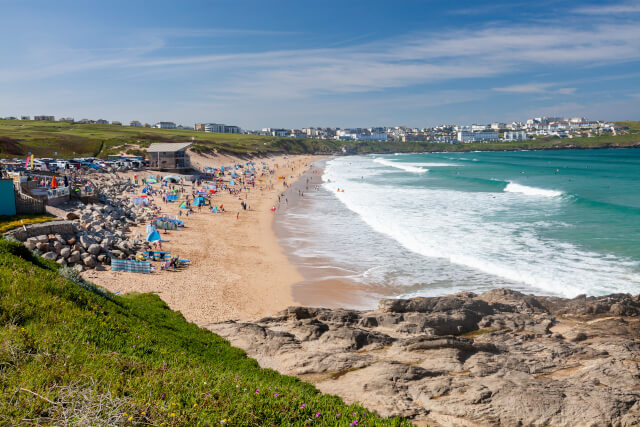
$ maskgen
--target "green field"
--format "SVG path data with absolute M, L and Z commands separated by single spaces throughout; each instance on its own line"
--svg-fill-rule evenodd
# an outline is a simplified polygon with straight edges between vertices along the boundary
M 70 269 L 60 269 L 57 264 L 33 255 L 24 245 L 0 238 L 0 425 L 222 425 L 231 426 L 338 425 L 347 426 L 356 419 L 363 425 L 410 425 L 406 420 L 381 418 L 357 405 L 346 405 L 339 398 L 318 392 L 312 385 L 267 369 L 261 369 L 258 363 L 220 337 L 185 320 L 179 312 L 172 311 L 154 294 L 116 296 L 82 279 Z
M 330 153 L 339 149 L 339 144 L 332 141 L 258 136 L 239 134 L 220 134 L 191 131 L 132 127 L 124 126 L 89 124 L 73 124 L 65 122 L 30 121 L 12 121 L 0 120 L 0 157 L 24 157 L 30 152 L 39 157 L 50 157 L 57 151 L 59 157 L 71 157 L 75 151 L 76 156 L 90 156 L 103 157 L 122 151 L 129 151 L 129 154 L 140 154 L 139 146 L 144 148 L 155 142 L 193 142 L 195 150 L 208 151 L 216 150 L 221 153 L 238 154 L 259 154 L 288 152 L 293 154 L 310 153 Z
M 293 154 L 314 153 L 318 154 L 339 153 L 342 147 L 346 146 L 350 153 L 366 154 L 373 153 L 448 151 L 482 151 L 584 148 L 629 147 L 640 146 L 640 121 L 618 122 L 619 125 L 631 127 L 628 134 L 615 136 L 585 137 L 568 139 L 550 138 L 539 138 L 533 141 L 459 144 L 440 144 L 425 142 L 406 143 L 398 142 L 348 142 L 235 134 L 222 134 L 180 130 L 140 128 L 123 126 L 88 124 L 72 124 L 64 122 L 28 121 L 10 121 L 0 120 L 0 157 L 24 157 L 30 152 L 39 157 L 52 157 L 56 151 L 60 157 L 81 156 L 105 157 L 120 152 L 143 156 L 145 147 L 154 142 L 179 142 L 192 141 L 194 151 L 215 152 L 242 155 L 257 155 L 273 153 L 288 153 Z

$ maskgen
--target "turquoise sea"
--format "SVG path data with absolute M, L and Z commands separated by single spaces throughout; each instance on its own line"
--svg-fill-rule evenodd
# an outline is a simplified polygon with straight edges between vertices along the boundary
M 633 149 L 592 150 L 447 153 L 353 156 L 331 159 L 325 165 L 322 187 L 305 195 L 305 202 L 287 212 L 283 221 L 295 241 L 284 242 L 296 262 L 316 277 L 335 278 L 337 270 L 340 277 L 356 282 L 364 289 L 370 288 L 372 298 L 381 290 L 399 296 L 428 296 L 464 290 L 478 291 L 505 286 L 536 294 L 575 296 L 579 294 L 598 295 L 617 292 L 640 293 L 640 150 Z

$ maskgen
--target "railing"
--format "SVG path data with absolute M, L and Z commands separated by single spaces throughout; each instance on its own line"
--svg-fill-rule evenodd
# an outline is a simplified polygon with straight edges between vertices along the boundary
M 31 197 L 18 191 L 15 191 L 15 195 L 16 213 L 21 214 L 42 214 L 46 212 L 45 202 Z
M 48 198 L 54 198 L 67 196 L 71 193 L 70 192 L 68 187 L 59 187 L 61 188 L 51 189 L 47 190 L 47 194 Z

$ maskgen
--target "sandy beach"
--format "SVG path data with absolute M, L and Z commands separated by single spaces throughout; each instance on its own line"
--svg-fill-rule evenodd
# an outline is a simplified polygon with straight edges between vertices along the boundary
M 253 159 L 259 166 L 263 160 L 276 171 L 272 176 L 261 177 L 265 183 L 257 182 L 255 187 L 236 196 L 225 192 L 217 192 L 211 202 L 225 207 L 225 213 L 212 214 L 207 207 L 185 218 L 185 229 L 163 233 L 163 249 L 191 262 L 187 268 L 177 271 L 160 271 L 160 263 L 154 263 L 157 270 L 150 275 L 131 273 L 92 270 L 83 273 L 84 277 L 111 291 L 122 294 L 132 292 L 152 292 L 157 294 L 174 310 L 178 310 L 189 320 L 202 325 L 233 319 L 254 319 L 272 314 L 294 304 L 291 287 L 303 278 L 291 263 L 279 245 L 273 228 L 274 214 L 270 209 L 278 204 L 278 197 L 285 188 L 277 176 L 284 176 L 289 184 L 299 178 L 312 162 L 320 158 L 314 156 L 281 156 L 265 159 Z M 191 162 L 199 168 L 229 166 L 249 160 L 225 156 L 204 156 L 192 154 Z M 158 195 L 154 200 L 164 213 L 178 215 L 179 203 L 164 203 Z M 132 232 L 145 236 L 144 227 L 139 227 Z M 249 210 L 242 210 L 240 197 L 248 204 Z M 144 177 L 148 173 L 138 173 Z M 269 185 L 270 178 L 274 186 Z

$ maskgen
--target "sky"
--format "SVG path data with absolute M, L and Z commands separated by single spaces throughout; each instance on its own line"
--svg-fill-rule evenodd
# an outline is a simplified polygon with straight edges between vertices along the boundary
M 502 1 L 358 0 L 282 1 L 276 0 L 164 1 L 18 1 L 0 0 L 0 116 L 34 115 L 146 122 L 170 121 L 191 126 L 198 121 L 237 125 L 245 129 L 275 128 L 400 126 L 423 127 L 445 124 L 508 122 L 542 116 L 583 117 L 606 120 L 640 120 L 640 0 L 616 1 Z

